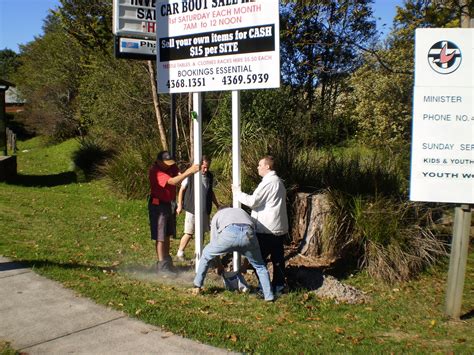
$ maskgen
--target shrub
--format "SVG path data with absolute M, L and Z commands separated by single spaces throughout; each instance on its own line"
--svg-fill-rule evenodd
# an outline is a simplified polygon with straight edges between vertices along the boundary
M 159 149 L 152 143 L 145 143 L 138 147 L 122 146 L 120 151 L 100 170 L 106 175 L 112 190 L 121 195 L 131 199 L 142 199 L 146 197 L 149 192 L 148 169 L 154 160 Z
M 107 148 L 97 139 L 89 137 L 80 139 L 80 146 L 78 150 L 73 153 L 73 160 L 76 172 L 80 179 L 90 180 L 101 175 L 100 167 L 104 165 L 107 159 L 113 156 L 113 151 Z
M 418 273 L 437 262 L 441 257 L 446 256 L 446 247 L 442 240 L 434 234 L 431 209 L 420 203 L 402 202 L 387 198 L 375 198 L 364 200 L 355 197 L 353 212 L 354 226 L 353 237 L 361 243 L 363 251 L 360 261 L 361 268 L 365 268 L 372 277 L 391 283 L 398 281 L 405 281 L 415 277 Z
M 362 195 L 373 196 L 377 195 L 390 196 L 405 196 L 407 189 L 407 180 L 402 158 L 382 151 L 375 152 L 369 151 L 364 151 L 358 148 L 354 150 L 344 149 L 335 150 L 309 149 L 300 149 L 297 145 L 289 143 L 283 145 L 273 153 L 277 162 L 280 167 L 279 174 L 285 181 L 287 188 L 292 187 L 300 191 L 311 192 L 328 189 L 345 193 L 353 196 Z
M 334 271 L 346 273 L 365 268 L 371 276 L 389 283 L 411 279 L 446 255 L 446 247 L 432 219 L 434 211 L 429 204 L 414 203 L 404 200 L 402 184 L 403 180 L 394 163 L 387 163 L 388 159 L 381 159 L 376 156 L 363 158 L 359 155 L 354 157 L 312 152 L 307 152 L 302 160 L 304 164 L 294 166 L 295 176 L 302 181 L 315 174 L 309 192 L 320 191 L 329 205 L 324 217 L 320 216 L 321 220 L 317 222 L 296 216 L 292 224 L 303 223 L 310 229 L 309 236 L 316 231 L 310 228 L 316 223 L 320 224 L 316 238 L 310 239 L 314 245 L 307 256 L 330 259 Z M 293 240 L 299 241 L 302 236 L 297 233 L 300 228 L 292 228 L 297 234 L 293 235 Z M 303 166 L 307 166 L 310 173 L 304 171 Z M 308 242 L 306 234 L 303 239 Z M 306 209 L 311 210 L 312 206 Z

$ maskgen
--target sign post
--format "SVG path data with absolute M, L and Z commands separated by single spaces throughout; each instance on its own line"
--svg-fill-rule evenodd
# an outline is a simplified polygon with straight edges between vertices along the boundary
M 233 186 L 238 186 L 240 191 L 241 183 L 241 155 L 240 132 L 240 91 L 232 91 L 232 182 Z M 239 252 L 234 252 L 233 257 L 233 271 L 239 271 L 241 264 L 241 258 Z M 233 207 L 238 209 L 241 205 L 235 194 L 233 197 Z
M 196 254 L 195 271 L 197 272 L 203 248 L 203 218 L 204 204 L 202 190 L 201 188 L 196 188 L 202 186 L 202 175 L 200 171 L 194 175 L 194 187 L 195 215 L 195 256 Z M 202 153 L 202 93 L 193 93 L 193 110 L 192 115 L 193 123 L 194 145 L 194 164 L 200 164 Z
M 469 238 L 471 223 L 471 211 L 469 205 L 463 205 L 460 207 L 455 207 L 455 216 L 453 228 L 453 238 L 451 244 L 450 262 L 449 265 L 447 289 L 445 309 L 445 314 L 450 317 L 455 319 L 459 319 L 461 314 L 462 299 L 464 284 L 469 244 Z
M 240 93 L 236 90 L 278 88 L 280 83 L 279 24 L 279 2 L 274 0 L 260 0 L 256 1 L 244 0 L 215 1 L 197 0 L 164 0 L 156 2 L 157 70 L 158 93 L 178 93 L 216 91 L 232 91 L 233 169 L 233 185 L 240 186 Z M 196 245 L 197 266 L 202 248 L 202 230 L 196 225 L 195 241 Z M 195 125 L 194 144 L 201 144 L 200 130 Z M 240 269 L 240 256 L 235 254 L 233 267 L 235 271 Z M 203 220 L 196 209 L 196 223 Z M 197 151 L 201 152 L 202 146 L 193 153 L 197 162 Z M 194 98 L 193 103 L 195 112 L 198 100 Z M 233 207 L 241 205 L 234 198 Z M 195 201 L 199 201 L 196 195 Z
M 410 199 L 414 201 L 442 202 L 462 204 L 461 208 L 456 208 L 449 268 L 446 304 L 446 314 L 453 318 L 460 318 L 462 296 L 467 258 L 471 214 L 469 204 L 474 204 L 474 107 L 473 103 L 474 85 L 474 30 L 465 28 L 461 29 L 416 29 L 415 46 L 415 80 L 413 114 L 413 131 L 410 184 Z

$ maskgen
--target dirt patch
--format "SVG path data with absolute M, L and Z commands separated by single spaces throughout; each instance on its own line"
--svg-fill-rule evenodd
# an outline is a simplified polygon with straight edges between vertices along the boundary
M 367 303 L 370 301 L 370 297 L 363 292 L 359 290 L 352 286 L 345 284 L 333 277 L 328 275 L 324 275 L 322 285 L 317 289 L 313 291 L 316 296 L 323 299 L 329 299 L 333 300 L 337 303 L 343 303 L 354 304 Z

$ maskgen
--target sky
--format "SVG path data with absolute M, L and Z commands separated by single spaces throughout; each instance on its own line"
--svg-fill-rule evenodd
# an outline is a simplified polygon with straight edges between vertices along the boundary
M 31 41 L 36 37 L 42 35 L 43 20 L 47 16 L 49 9 L 53 9 L 59 5 L 59 0 L 0 0 L 0 50 L 7 48 L 19 53 L 19 44 L 25 44 Z M 396 9 L 396 5 L 401 6 L 404 0 L 375 0 L 374 9 L 374 14 L 377 19 L 377 26 L 379 30 L 384 32 L 385 34 L 389 32 Z

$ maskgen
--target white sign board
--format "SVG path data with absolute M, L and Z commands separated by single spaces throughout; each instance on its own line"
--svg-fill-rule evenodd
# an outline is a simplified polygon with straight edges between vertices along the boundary
M 129 38 L 116 37 L 115 52 L 115 56 L 118 58 L 149 60 L 155 60 L 157 51 L 156 50 L 156 41 L 154 40 L 139 39 Z
M 142 38 L 152 39 L 156 38 L 156 13 L 155 15 L 156 0 L 114 0 L 113 5 L 113 33 L 117 36 L 128 36 Z
M 415 81 L 413 111 L 413 128 L 410 189 L 410 199 L 416 201 L 463 203 L 474 203 L 474 77 L 474 29 L 417 29 L 415 43 Z
M 156 3 L 157 25 L 157 45 L 158 49 L 157 62 L 158 90 L 161 93 L 201 92 L 205 91 L 273 88 L 280 86 L 279 23 L 279 2 L 275 0 L 170 0 Z

